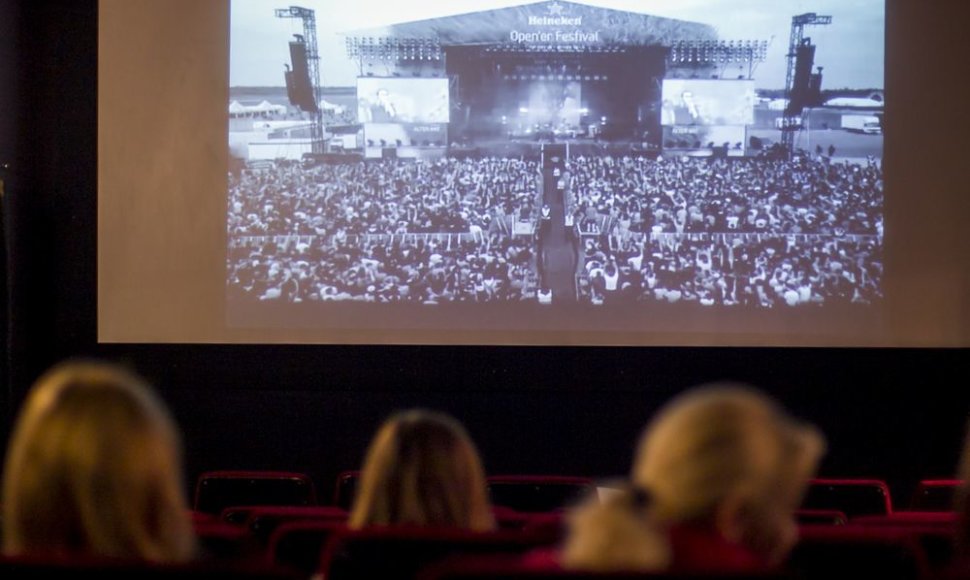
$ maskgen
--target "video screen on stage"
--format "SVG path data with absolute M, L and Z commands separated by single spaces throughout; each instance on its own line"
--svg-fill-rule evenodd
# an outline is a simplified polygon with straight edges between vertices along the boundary
M 210 270 L 213 325 L 243 341 L 692 344 L 884 344 L 892 325 L 892 293 L 900 268 L 890 268 L 886 242 L 900 227 L 888 219 L 884 154 L 885 99 L 885 0 L 819 0 L 679 2 L 600 0 L 593 4 L 552 0 L 533 3 L 493 0 L 393 5 L 373 0 L 308 0 L 298 6 L 267 0 L 232 1 L 217 123 L 227 165 L 209 231 L 220 263 Z
M 358 119 L 361 123 L 447 123 L 449 116 L 449 91 L 448 80 L 443 78 L 423 79 L 379 78 L 358 78 L 357 83 L 357 97 Z
M 662 125 L 726 125 L 745 126 L 754 124 L 754 109 L 757 101 L 754 80 L 706 80 L 684 79 L 665 79 L 663 82 L 661 120 Z

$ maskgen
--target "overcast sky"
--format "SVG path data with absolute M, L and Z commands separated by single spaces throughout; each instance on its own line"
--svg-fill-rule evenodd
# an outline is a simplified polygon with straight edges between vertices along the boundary
M 884 84 L 885 26 L 885 0 L 587 0 L 583 4 L 705 23 L 716 27 L 720 39 L 726 40 L 771 39 L 768 60 L 758 66 L 754 75 L 758 88 L 783 88 L 786 66 L 785 58 L 793 15 L 809 12 L 834 16 L 832 26 L 807 27 L 806 32 L 818 47 L 814 64 L 824 67 L 823 88 L 882 88 Z M 322 81 L 323 86 L 353 86 L 357 75 L 357 66 L 346 57 L 343 32 L 410 21 L 532 3 L 512 0 L 293 0 L 295 4 L 316 10 Z M 289 62 L 288 43 L 294 33 L 302 33 L 302 23 L 297 19 L 276 19 L 273 9 L 288 7 L 291 2 L 263 0 L 232 0 L 230 84 L 234 86 L 283 86 L 283 64 Z

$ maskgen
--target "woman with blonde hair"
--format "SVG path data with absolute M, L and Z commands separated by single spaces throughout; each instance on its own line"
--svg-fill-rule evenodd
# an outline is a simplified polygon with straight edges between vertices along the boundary
M 359 488 L 349 521 L 350 527 L 357 529 L 373 525 L 401 525 L 451 527 L 475 531 L 492 530 L 495 526 L 488 499 L 484 473 L 477 450 L 462 426 L 452 418 L 443 414 L 420 410 L 412 410 L 395 414 L 382 425 L 371 444 L 364 463 Z
M 4 553 L 11 555 L 81 555 L 127 558 L 158 562 L 187 561 L 194 553 L 196 543 L 183 490 L 180 441 L 177 430 L 164 405 L 141 379 L 114 366 L 93 362 L 69 362 L 57 366 L 40 378 L 31 390 L 16 423 L 6 457 L 2 492 Z
M 796 422 L 766 396 L 745 386 L 715 385 L 690 390 L 664 406 L 643 433 L 632 471 L 630 488 L 599 504 L 579 509 L 560 558 L 565 567 L 602 570 L 619 569 L 667 570 L 688 572 L 757 570 L 780 564 L 798 539 L 794 514 L 824 451 L 824 439 L 816 428 Z M 597 550 L 589 547 L 621 528 L 633 530 L 640 541 L 627 541 L 623 549 Z

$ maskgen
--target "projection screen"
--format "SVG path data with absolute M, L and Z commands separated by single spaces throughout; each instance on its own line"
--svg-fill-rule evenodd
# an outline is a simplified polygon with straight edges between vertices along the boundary
M 603 1 L 519 3 L 501 0 L 388 5 L 384 2 L 309 0 L 297 6 L 262 0 L 102 0 L 100 5 L 98 330 L 101 342 L 723 345 L 842 346 L 965 346 L 968 341 L 965 243 L 954 243 L 959 217 L 949 214 L 955 185 L 909 150 L 922 130 L 906 107 L 929 98 L 907 81 L 904 52 L 915 36 L 901 21 L 888 29 L 885 1 L 788 0 L 691 3 Z

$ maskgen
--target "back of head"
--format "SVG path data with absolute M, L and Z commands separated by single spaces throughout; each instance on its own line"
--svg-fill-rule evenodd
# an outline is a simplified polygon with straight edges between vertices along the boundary
M 180 442 L 174 425 L 163 405 L 146 384 L 133 375 L 106 364 L 90 362 L 73 362 L 59 365 L 40 378 L 29 393 L 14 430 L 7 453 L 3 484 L 3 536 L 5 553 L 83 554 L 163 561 L 181 561 L 191 556 L 195 543 L 183 489 Z
M 569 534 L 561 550 L 560 563 L 566 569 L 600 572 L 658 572 L 666 569 L 670 562 L 670 547 L 664 533 L 649 515 L 650 501 L 644 492 L 630 489 L 616 491 L 602 500 L 594 498 L 571 513 L 569 519 Z
M 793 515 L 824 450 L 824 439 L 815 428 L 797 423 L 764 395 L 747 387 L 731 385 L 712 385 L 691 390 L 673 400 L 661 410 L 643 434 L 632 475 L 635 485 L 650 492 L 654 500 L 652 512 L 660 522 L 705 527 L 743 545 L 771 563 L 785 555 L 795 540 L 796 532 Z
M 477 450 L 460 424 L 446 415 L 419 410 L 413 410 L 394 415 L 380 428 L 369 448 L 362 471 L 360 486 L 350 518 L 350 526 L 356 528 L 374 525 L 444 526 L 479 531 L 491 530 L 494 526 L 487 495 L 484 472 Z

